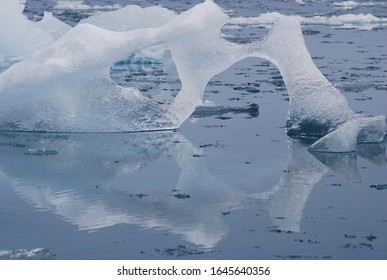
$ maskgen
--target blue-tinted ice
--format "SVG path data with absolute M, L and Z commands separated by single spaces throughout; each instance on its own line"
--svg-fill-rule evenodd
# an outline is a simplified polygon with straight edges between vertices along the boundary
M 385 117 L 372 117 L 356 114 L 349 108 L 345 97 L 322 75 L 313 62 L 304 42 L 299 17 L 286 16 L 276 13 L 271 16 L 273 24 L 267 36 L 260 41 L 247 44 L 234 44 L 222 38 L 221 29 L 231 19 L 213 2 L 208 0 L 179 15 L 162 8 L 146 9 L 131 7 L 104 15 L 98 14 L 77 25 L 54 42 L 37 40 L 47 45 L 26 59 L 15 64 L 0 75 L 1 108 L 0 117 L 1 129 L 6 130 L 59 132 L 119 132 L 161 130 L 178 128 L 202 103 L 205 88 L 210 79 L 246 57 L 264 57 L 278 66 L 291 99 L 286 127 L 290 136 L 302 136 L 322 137 L 310 150 L 322 152 L 343 152 L 356 151 L 356 142 L 381 142 L 386 134 Z M 159 104 L 141 94 L 136 87 L 128 88 L 120 86 L 110 79 L 109 66 L 137 52 L 153 46 L 160 48 L 159 55 L 165 50 L 170 51 L 182 85 L 179 93 L 170 103 Z M 126 16 L 129 20 L 141 11 L 143 19 L 117 23 Z M 146 18 L 153 18 L 159 27 L 152 26 Z M 2 40 L 5 46 L 10 40 Z M 20 22 L 25 23 L 25 18 L 21 17 Z M 9 12 L 21 16 L 16 11 Z M 26 28 L 36 28 L 30 24 Z M 56 33 L 64 33 L 63 28 Z M 23 45 L 33 44 L 27 41 Z

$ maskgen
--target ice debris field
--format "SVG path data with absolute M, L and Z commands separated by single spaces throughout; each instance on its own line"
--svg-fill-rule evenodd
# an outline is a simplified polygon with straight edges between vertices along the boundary
M 136 6 L 127 6 L 117 10 L 98 13 L 71 27 L 47 12 L 40 22 L 32 22 L 22 14 L 24 6 L 13 0 L 0 0 L 0 95 L 0 129 L 5 131 L 66 132 L 128 132 L 177 129 L 203 102 L 204 91 L 210 79 L 245 58 L 254 57 L 264 58 L 277 66 L 285 83 L 290 99 L 286 128 L 290 137 L 313 137 L 317 140 L 308 148 L 313 152 L 348 152 L 355 151 L 359 142 L 382 142 L 386 136 L 386 116 L 371 116 L 353 112 L 341 92 L 331 84 L 315 65 L 306 47 L 301 28 L 302 24 L 326 24 L 334 26 L 355 25 L 360 22 L 375 25 L 387 25 L 387 20 L 368 15 L 353 16 L 304 18 L 299 16 L 288 16 L 277 13 L 268 13 L 250 17 L 231 18 L 213 1 L 207 0 L 180 14 L 158 6 L 143 8 Z M 180 91 L 171 101 L 163 103 L 156 102 L 141 93 L 137 87 L 122 87 L 111 79 L 109 70 L 112 64 L 125 60 L 131 54 L 163 62 L 164 69 L 175 69 L 182 86 Z M 266 36 L 255 42 L 239 44 L 226 39 L 221 28 L 247 24 L 263 26 L 268 29 Z

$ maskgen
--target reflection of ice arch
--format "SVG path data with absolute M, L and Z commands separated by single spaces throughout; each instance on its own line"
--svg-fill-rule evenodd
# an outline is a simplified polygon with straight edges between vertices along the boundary
M 342 178 L 351 182 L 357 183 L 361 181 L 360 175 L 357 166 L 357 155 L 376 165 L 382 165 L 386 163 L 386 158 L 385 143 L 360 144 L 356 152 L 348 153 L 334 153 L 318 152 L 310 153 L 305 145 L 297 141 L 289 139 L 289 157 L 287 167 L 277 184 L 267 192 L 254 195 L 250 195 L 250 199 L 261 205 L 264 210 L 272 220 L 273 224 L 283 231 L 288 231 L 299 232 L 304 209 L 313 188 L 329 170 L 332 170 Z
M 212 247 L 228 233 L 228 226 L 223 222 L 221 212 L 238 204 L 240 200 L 240 191 L 229 189 L 225 184 L 209 173 L 200 155 L 200 150 L 194 147 L 179 132 L 153 132 L 151 133 L 117 134 L 58 134 L 4 133 L 0 135 L 0 176 L 14 188 L 17 193 L 38 208 L 51 211 L 83 230 L 89 231 L 124 223 L 129 224 L 137 224 L 145 228 L 162 229 L 178 235 L 190 242 L 206 248 Z M 136 173 L 158 159 L 171 157 L 179 168 L 179 173 L 165 176 L 176 177 L 176 185 L 170 185 L 166 191 L 160 181 L 156 191 L 149 192 L 145 186 L 141 191 L 143 193 L 132 193 L 130 186 L 123 187 L 110 184 L 120 174 Z M 158 184 L 151 180 L 151 182 L 135 181 L 136 184 Z
M 134 224 L 151 229 L 162 229 L 181 236 L 191 243 L 207 248 L 212 248 L 228 234 L 229 227 L 223 218 L 222 212 L 246 208 L 255 211 L 261 208 L 278 228 L 285 231 L 299 231 L 305 205 L 314 186 L 328 170 L 332 170 L 347 180 L 358 182 L 360 178 L 356 164 L 356 153 L 345 154 L 323 153 L 310 154 L 305 146 L 295 141 L 290 141 L 288 166 L 277 185 L 267 192 L 251 195 L 230 186 L 209 172 L 202 157 L 200 149 L 196 148 L 178 132 L 154 132 L 148 133 L 114 134 L 56 134 L 0 133 L 0 179 L 5 181 L 21 196 L 38 208 L 51 211 L 82 230 L 91 231 L 123 223 Z M 147 167 L 158 159 L 172 158 L 178 168 L 177 173 L 163 175 L 163 179 L 173 177 L 175 184 L 168 185 L 167 190 L 150 175 L 146 175 L 149 180 L 133 182 L 142 186 L 140 192 L 133 192 L 130 180 L 122 186 L 112 183 L 122 174 L 136 174 L 144 170 L 148 173 Z M 357 155 L 379 165 L 385 164 L 385 149 L 383 144 L 360 145 Z M 156 189 L 149 188 L 149 184 L 157 184 Z

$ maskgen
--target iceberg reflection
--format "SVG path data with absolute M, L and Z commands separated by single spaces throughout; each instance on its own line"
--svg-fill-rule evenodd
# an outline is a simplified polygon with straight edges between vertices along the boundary
M 357 165 L 357 156 L 361 157 L 376 165 L 382 165 L 386 163 L 386 159 L 385 142 L 379 143 L 375 143 L 359 144 L 357 152 L 345 153 L 308 152 L 308 145 L 289 138 L 289 156 L 287 166 L 278 183 L 268 191 L 260 194 L 251 195 L 250 198 L 255 199 L 263 205 L 261 206 L 272 220 L 273 224 L 281 231 L 286 231 L 299 232 L 304 209 L 310 193 L 312 192 L 313 188 L 330 169 L 345 180 L 358 184 L 361 180 Z
M 205 248 L 212 248 L 227 235 L 231 227 L 224 219 L 223 213 L 232 209 L 264 210 L 275 226 L 284 231 L 299 231 L 305 205 L 314 186 L 330 168 L 349 181 L 358 182 L 360 178 L 356 165 L 357 155 L 367 159 L 372 163 L 385 164 L 385 148 L 383 144 L 361 145 L 358 153 L 338 154 L 319 153 L 311 154 L 305 145 L 293 140 L 289 140 L 289 158 L 287 168 L 276 186 L 264 193 L 251 194 L 229 185 L 210 172 L 206 165 L 200 149 L 195 147 L 179 131 L 142 133 L 72 134 L 10 133 L 0 133 L 0 178 L 10 184 L 15 192 L 40 209 L 51 211 L 82 230 L 91 231 L 120 224 L 135 224 L 150 229 L 161 229 L 180 236 L 187 241 Z M 153 174 L 150 166 L 157 161 L 166 159 L 173 161 L 176 165 L 162 170 L 171 174 Z M 129 179 L 144 171 L 147 181 Z M 158 176 L 162 176 L 166 180 L 158 181 Z M 172 181 L 175 185 L 164 186 Z M 156 186 L 147 188 L 151 184 Z
M 154 132 L 150 133 L 106 134 L 44 134 L 22 133 L 1 133 L 0 138 L 1 168 L 0 177 L 9 182 L 17 193 L 38 208 L 51 211 L 65 218 L 66 221 L 78 226 L 80 230 L 90 231 L 123 223 L 140 225 L 146 228 L 164 229 L 176 234 L 183 235 L 186 240 L 204 247 L 212 247 L 227 234 L 228 228 L 221 218 L 221 210 L 238 204 L 241 199 L 240 192 L 229 188 L 221 181 L 209 173 L 200 155 L 200 149 L 196 148 L 178 132 Z M 158 190 L 148 195 L 148 190 L 142 187 L 148 182 L 135 181 L 134 183 L 141 186 L 142 193 L 131 193 L 132 189 L 125 182 L 125 187 L 114 185 L 113 181 L 122 174 L 136 173 L 160 158 L 171 158 L 180 170 L 176 175 L 176 168 L 167 168 L 175 178 L 176 185 L 171 185 L 165 194 L 162 189 L 163 182 L 159 182 Z M 158 184 L 151 173 L 147 175 L 152 184 Z M 168 178 L 171 174 L 167 174 L 162 176 Z

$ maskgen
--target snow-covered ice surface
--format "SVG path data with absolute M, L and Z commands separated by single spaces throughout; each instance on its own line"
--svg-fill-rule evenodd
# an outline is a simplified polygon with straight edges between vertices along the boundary
M 190 9 L 201 1 L 108 1 L 39 1 L 27 1 L 24 16 L 19 18 L 25 29 L 40 36 L 35 50 L 26 47 L 30 37 L 10 37 L 15 47 L 0 49 L 2 102 L 0 115 L 4 131 L 0 135 L 0 258 L 117 259 L 192 258 L 203 259 L 387 259 L 386 220 L 387 179 L 385 145 L 383 139 L 387 101 L 386 66 L 387 24 L 384 2 L 339 1 L 215 1 L 226 13 L 211 5 L 205 9 L 211 16 L 200 17 L 192 11 L 179 18 L 181 13 Z M 164 131 L 140 133 L 38 133 L 9 131 L 18 130 L 82 131 L 90 124 L 100 124 L 89 131 L 109 131 L 104 128 L 117 124 L 111 131 L 164 129 L 180 127 L 179 131 Z M 44 68 L 44 58 L 51 54 L 60 67 L 71 56 L 76 63 L 65 64 L 65 68 Z M 120 47 L 123 40 L 122 32 L 139 40 L 129 51 Z M 140 114 L 144 114 L 137 127 L 122 121 L 122 116 L 132 119 Z M 158 31 L 149 36 L 135 33 L 137 28 L 153 28 Z M 134 104 L 133 95 L 140 104 L 129 117 L 125 104 Z M 90 52 L 88 41 L 99 45 L 106 53 Z M 162 37 L 157 44 L 146 44 L 151 36 Z M 33 22 L 44 15 L 53 23 Z M 98 98 L 109 92 L 107 99 L 102 107 Z M 95 34 L 111 39 L 115 44 L 107 44 Z M 143 21 L 119 13 L 141 15 Z M 74 40 L 80 33 L 93 35 Z M 202 29 L 196 22 L 215 28 Z M 127 4 L 141 5 L 143 9 L 133 6 L 122 9 Z M 158 112 L 149 120 L 147 113 Z M 163 118 L 171 122 L 154 123 Z M 6 42 L 0 40 L 0 47 L 7 46 Z M 15 95 L 26 97 L 22 102 Z M 31 72 L 32 65 L 40 70 Z M 196 105 L 200 105 L 188 120 Z M 114 94 L 123 94 L 120 100 Z M 171 111 L 174 116 L 165 118 Z

